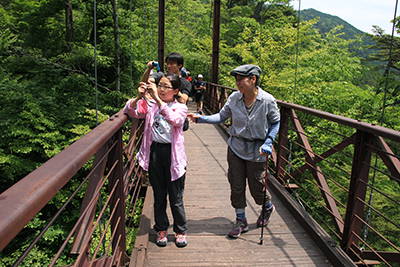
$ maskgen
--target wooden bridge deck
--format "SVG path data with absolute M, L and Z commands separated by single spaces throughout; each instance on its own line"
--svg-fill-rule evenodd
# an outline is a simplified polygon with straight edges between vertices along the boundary
M 147 254 L 145 266 L 308 266 L 333 266 L 326 256 L 271 189 L 272 199 L 276 209 L 269 224 L 264 230 L 264 245 L 259 244 L 261 229 L 256 227 L 256 220 L 260 210 L 248 192 L 246 213 L 250 228 L 249 232 L 243 234 L 237 239 L 228 238 L 227 234 L 235 219 L 234 209 L 230 206 L 229 187 L 227 179 L 227 164 L 226 155 L 227 151 L 226 136 L 218 126 L 205 124 L 191 124 L 189 130 L 185 132 L 185 144 L 188 160 L 186 184 L 184 196 L 184 202 L 188 224 L 188 245 L 184 248 L 177 248 L 174 243 L 174 234 L 171 227 L 168 232 L 168 244 L 165 248 L 158 247 L 155 243 L 156 235 L 153 228 L 152 191 L 149 187 L 142 218 L 150 221 L 148 235 L 144 229 L 139 230 L 137 242 L 143 242 L 143 238 L 148 238 L 148 243 L 144 242 L 147 247 Z M 191 102 L 188 107 L 190 112 L 195 111 L 195 103 Z M 169 210 L 170 223 L 173 222 L 172 216 Z M 139 266 L 134 264 L 131 261 L 131 266 Z

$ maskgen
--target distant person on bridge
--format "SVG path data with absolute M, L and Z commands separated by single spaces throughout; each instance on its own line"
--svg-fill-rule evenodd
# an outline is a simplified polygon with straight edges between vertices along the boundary
M 228 236 L 236 239 L 242 233 L 248 231 L 248 224 L 245 213 L 246 201 L 246 180 L 247 180 L 251 194 L 256 203 L 265 207 L 265 212 L 261 211 L 256 223 L 258 227 L 265 227 L 269 222 L 272 214 L 275 210 L 274 206 L 271 202 L 271 195 L 267 190 L 266 195 L 266 202 L 264 203 L 264 188 L 266 165 L 266 157 L 272 153 L 272 145 L 280 125 L 280 114 L 276 100 L 272 95 L 263 90 L 258 86 L 261 73 L 260 67 L 253 65 L 242 65 L 231 71 L 230 74 L 235 77 L 237 86 L 239 91 L 232 93 L 219 113 L 208 116 L 202 116 L 198 114 L 189 113 L 188 117 L 190 121 L 198 123 L 205 123 L 218 124 L 224 122 L 229 118 L 232 118 L 232 125 L 229 130 L 230 136 L 228 140 L 228 180 L 230 184 L 231 192 L 231 205 L 235 208 L 236 218 L 236 223 L 233 228 L 229 231 Z
M 157 233 L 156 245 L 161 246 L 166 246 L 168 241 L 167 230 L 170 225 L 166 211 L 167 203 L 167 195 L 169 195 L 170 206 L 174 220 L 173 227 L 175 234 L 175 242 L 177 247 L 183 247 L 187 245 L 186 233 L 187 231 L 187 224 L 183 201 L 183 194 L 185 182 L 187 160 L 185 152 L 183 130 L 182 128 L 187 114 L 187 105 L 177 102 L 177 97 L 181 83 L 179 76 L 169 73 L 164 75 L 159 79 L 158 84 L 141 82 L 138 90 L 139 94 L 136 98 L 128 100 L 123 112 L 132 117 L 145 119 L 145 126 L 142 143 L 137 156 L 138 163 L 144 170 L 148 171 L 150 183 L 154 192 L 154 212 L 155 222 L 154 229 Z M 147 94 L 150 95 L 149 105 L 147 109 L 147 113 L 139 112 L 140 108 L 137 103 Z
M 196 102 L 197 106 L 197 111 L 201 116 L 203 107 L 204 94 L 206 87 L 206 85 L 204 81 L 202 81 L 203 77 L 201 73 L 197 76 L 197 80 L 194 83 L 195 97 Z

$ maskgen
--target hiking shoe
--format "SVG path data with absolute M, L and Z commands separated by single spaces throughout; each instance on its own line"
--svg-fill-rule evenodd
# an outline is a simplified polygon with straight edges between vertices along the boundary
M 264 214 L 262 210 L 259 217 L 258 216 L 257 225 L 258 227 L 267 226 L 270 220 L 271 216 L 271 215 L 275 210 L 275 208 L 273 204 L 269 209 L 264 211 Z M 262 218 L 263 216 L 264 215 L 264 218 Z
M 188 244 L 187 243 L 186 233 L 176 233 L 175 236 L 175 243 L 177 247 L 184 247 Z
M 201 109 L 200 108 L 198 112 L 201 116 L 203 113 Z
M 249 230 L 247 221 L 246 219 L 242 220 L 237 218 L 236 221 L 236 223 L 233 228 L 229 231 L 228 236 L 233 238 L 237 238 L 239 237 L 241 233 L 247 232 Z
M 157 237 L 156 244 L 161 247 L 165 247 L 167 244 L 168 241 L 167 234 L 168 236 L 167 231 L 161 231 L 157 232 Z

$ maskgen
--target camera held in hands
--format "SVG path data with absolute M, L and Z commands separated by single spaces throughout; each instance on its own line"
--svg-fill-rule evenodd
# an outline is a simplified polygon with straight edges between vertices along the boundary
M 152 68 L 157 67 L 157 71 L 159 72 L 160 70 L 159 63 L 155 61 L 152 63 Z

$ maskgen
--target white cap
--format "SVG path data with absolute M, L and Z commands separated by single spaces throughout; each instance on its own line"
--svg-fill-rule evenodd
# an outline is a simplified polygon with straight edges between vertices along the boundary
M 203 76 L 204 75 L 200 74 L 199 73 L 198 78 L 203 78 Z

